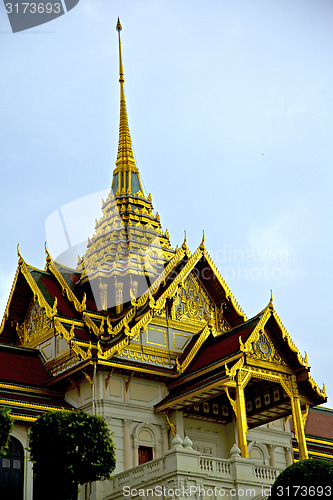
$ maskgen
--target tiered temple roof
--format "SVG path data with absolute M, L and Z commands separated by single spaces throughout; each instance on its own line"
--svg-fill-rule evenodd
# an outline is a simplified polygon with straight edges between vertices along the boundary
M 76 269 L 70 269 L 54 261 L 46 249 L 46 266 L 42 271 L 27 264 L 19 252 L 18 267 L 0 330 L 0 338 L 4 344 L 15 346 L 20 352 L 22 366 L 28 365 L 22 349 L 40 351 L 43 360 L 35 354 L 38 371 L 42 362 L 41 378 L 35 382 L 52 389 L 74 384 L 84 376 L 89 378 L 97 367 L 110 375 L 114 371 L 128 375 L 129 379 L 135 374 L 165 381 L 170 394 L 154 408 L 156 412 L 181 409 L 191 417 L 226 422 L 233 418 L 233 412 L 245 418 L 247 412 L 249 428 L 291 414 L 296 415 L 299 430 L 302 410 L 326 401 L 325 388 L 319 388 L 310 375 L 307 356 L 302 356 L 276 313 L 272 301 L 254 318 L 248 319 L 234 297 L 206 249 L 204 238 L 193 254 L 187 246 L 186 237 L 179 248 L 171 249 L 168 232 L 163 233 L 158 214 L 154 214 L 151 198 L 144 195 L 139 172 L 134 158 L 127 119 L 120 37 L 121 26 L 118 20 L 120 67 L 120 123 L 118 152 L 110 194 L 103 204 L 103 215 L 96 225 L 96 231 Z M 61 395 L 53 394 L 57 405 L 61 404 Z M 5 350 L 7 357 L 15 351 Z M 244 420 L 241 432 L 248 426 Z M 244 442 L 242 453 L 246 453 Z

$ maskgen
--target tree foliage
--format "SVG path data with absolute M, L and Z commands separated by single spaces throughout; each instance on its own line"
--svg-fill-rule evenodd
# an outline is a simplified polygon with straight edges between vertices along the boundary
M 34 475 L 35 481 L 34 486 L 36 499 L 45 499 L 46 491 L 48 500 L 69 500 L 77 498 L 78 484 L 83 484 L 92 481 L 109 478 L 115 467 L 115 455 L 113 442 L 107 425 L 101 417 L 90 415 L 80 410 L 73 411 L 58 411 L 45 414 L 38 418 L 31 428 L 29 436 L 29 446 L 31 459 L 34 465 Z M 49 490 L 52 483 L 52 491 Z
M 278 499 L 286 497 L 299 498 L 310 497 L 315 498 L 331 496 L 333 493 L 333 462 L 320 459 L 310 459 L 306 460 L 302 460 L 288 467 L 278 476 L 273 485 L 271 491 L 270 499 Z
M 12 429 L 13 425 L 13 420 L 11 416 L 10 415 L 10 409 L 2 407 L 1 409 L 0 407 L 0 455 L 5 455 L 8 447 L 10 437 L 10 433 Z

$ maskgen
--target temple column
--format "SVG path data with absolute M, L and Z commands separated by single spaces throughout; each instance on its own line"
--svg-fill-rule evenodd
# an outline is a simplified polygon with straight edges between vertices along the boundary
M 295 436 L 298 442 L 299 448 L 299 458 L 300 460 L 304 459 L 308 459 L 308 454 L 305 436 L 304 428 L 304 424 L 301 411 L 300 397 L 298 391 L 297 383 L 294 378 L 292 381 L 292 396 L 291 401 L 293 421 L 294 422 Z
M 286 465 L 287 467 L 291 465 L 292 463 L 292 456 L 291 449 L 286 447 L 285 450 Z
M 138 453 L 138 445 L 134 445 L 133 448 L 133 467 L 139 466 L 138 465 L 138 460 L 139 462 Z
M 182 439 L 184 439 L 185 435 L 184 434 L 184 427 L 183 412 L 179 410 L 176 410 L 171 413 L 170 418 L 170 422 L 175 426 L 176 432 L 181 438 Z M 172 444 L 173 436 L 170 436 L 170 449 L 172 448 Z
M 124 454 L 124 470 L 126 470 L 132 468 L 132 455 L 130 437 L 130 429 L 131 421 L 129 420 L 123 420 L 123 432 Z
M 162 455 L 166 455 L 165 454 L 169 449 L 169 441 L 168 434 L 169 426 L 167 425 L 163 425 L 162 428 Z
M 238 439 L 238 445 L 241 451 L 241 455 L 244 459 L 249 457 L 248 451 L 247 440 L 247 432 L 248 428 L 247 423 L 246 408 L 245 404 L 244 389 L 241 382 L 239 372 L 237 376 L 236 387 L 236 416 Z
M 273 445 L 268 445 L 268 449 L 270 457 L 270 465 L 272 466 L 276 466 L 275 448 L 275 446 Z

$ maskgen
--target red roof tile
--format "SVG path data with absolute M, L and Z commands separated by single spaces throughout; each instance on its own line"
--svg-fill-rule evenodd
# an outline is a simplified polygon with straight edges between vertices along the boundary
M 44 365 L 38 351 L 30 349 L 23 349 L 11 346 L 0 345 L 0 381 L 3 381 L 17 383 L 24 385 L 35 385 L 42 386 L 51 377 Z

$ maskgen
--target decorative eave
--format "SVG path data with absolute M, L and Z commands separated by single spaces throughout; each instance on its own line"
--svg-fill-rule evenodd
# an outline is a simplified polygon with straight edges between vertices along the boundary
M 45 242 L 46 262 L 46 270 L 50 272 L 55 278 L 58 282 L 61 287 L 63 294 L 67 297 L 70 302 L 72 302 L 77 312 L 81 313 L 84 309 L 84 304 L 80 303 L 80 302 L 68 285 L 62 275 L 59 271 L 54 260 L 53 260 L 48 251 Z
M 326 396 L 325 386 L 321 390 L 309 374 L 309 367 L 307 356 L 303 357 L 283 325 L 274 308 L 271 300 L 267 307 L 254 318 L 228 332 L 227 336 L 221 336 L 216 339 L 218 352 L 214 356 L 214 341 L 209 335 L 208 325 L 203 331 L 181 363 L 177 361 L 178 378 L 168 385 L 169 395 L 154 408 L 157 412 L 173 409 L 185 408 L 216 395 L 225 393 L 231 405 L 235 402 L 229 396 L 228 388 L 236 388 L 236 378 L 241 370 L 243 374 L 242 383 L 244 387 L 252 377 L 260 377 L 259 373 L 264 372 L 267 380 L 277 384 L 281 384 L 288 395 L 292 397 L 290 381 L 295 380 L 299 387 L 301 398 L 301 404 L 306 407 L 325 402 Z M 258 357 L 253 350 L 262 334 L 266 334 L 266 341 L 275 344 L 272 353 L 267 359 Z M 272 323 L 266 327 L 267 323 L 272 317 L 278 328 Z M 209 337 L 211 341 L 207 349 L 205 343 Z M 190 364 L 196 359 L 194 366 Z
M 74 324 L 78 322 L 73 319 L 62 318 L 57 315 L 57 298 L 56 296 L 52 307 L 46 300 L 35 281 L 32 277 L 29 269 L 33 269 L 40 273 L 42 271 L 27 264 L 18 250 L 19 261 L 14 281 L 2 323 L 0 333 L 1 336 L 5 323 L 6 319 L 8 319 L 11 302 L 15 291 L 15 288 L 19 274 L 22 273 L 23 276 L 31 290 L 34 298 L 37 302 L 41 309 L 43 309 L 48 319 L 52 320 L 56 332 L 60 335 L 65 338 L 77 356 L 83 359 L 87 359 L 91 357 L 91 353 L 86 352 L 80 348 L 75 339 L 74 330 Z M 64 325 L 69 323 L 72 326 L 69 332 Z M 56 278 L 59 279 L 60 273 L 55 272 Z M 51 261 L 47 265 L 52 266 Z M 65 288 L 66 283 L 64 281 L 64 290 Z
M 284 326 L 275 309 L 272 299 L 264 310 L 263 310 L 261 319 L 247 340 L 243 343 L 241 339 L 239 339 L 240 345 L 240 349 L 245 355 L 250 352 L 253 344 L 258 341 L 260 333 L 262 332 L 270 318 L 274 318 L 280 330 L 282 340 L 286 342 L 288 347 L 289 351 L 295 354 L 297 359 L 298 367 L 296 370 L 301 370 L 307 373 L 307 379 L 315 393 L 321 398 L 326 398 L 325 384 L 321 390 L 309 374 L 309 365 L 307 355 L 303 356 L 298 349 L 287 330 Z M 283 349 L 283 353 L 287 356 L 287 350 Z
M 206 325 L 193 346 L 189 352 L 186 356 L 182 363 L 179 363 L 178 358 L 176 362 L 178 374 L 182 374 L 187 368 L 195 357 L 199 350 L 206 340 L 210 333 L 210 328 Z
M 13 283 L 11 289 L 9 297 L 7 301 L 6 307 L 2 320 L 0 328 L 0 338 L 3 333 L 6 321 L 8 319 L 9 315 L 9 310 L 10 306 L 14 293 L 16 285 L 20 271 L 20 265 L 18 265 L 15 275 Z
M 247 321 L 248 317 L 242 309 L 232 293 L 213 260 L 205 247 L 203 242 L 204 251 L 203 254 L 218 280 L 225 292 L 227 301 L 230 300 L 235 310 L 239 316 L 243 317 L 244 321 Z

